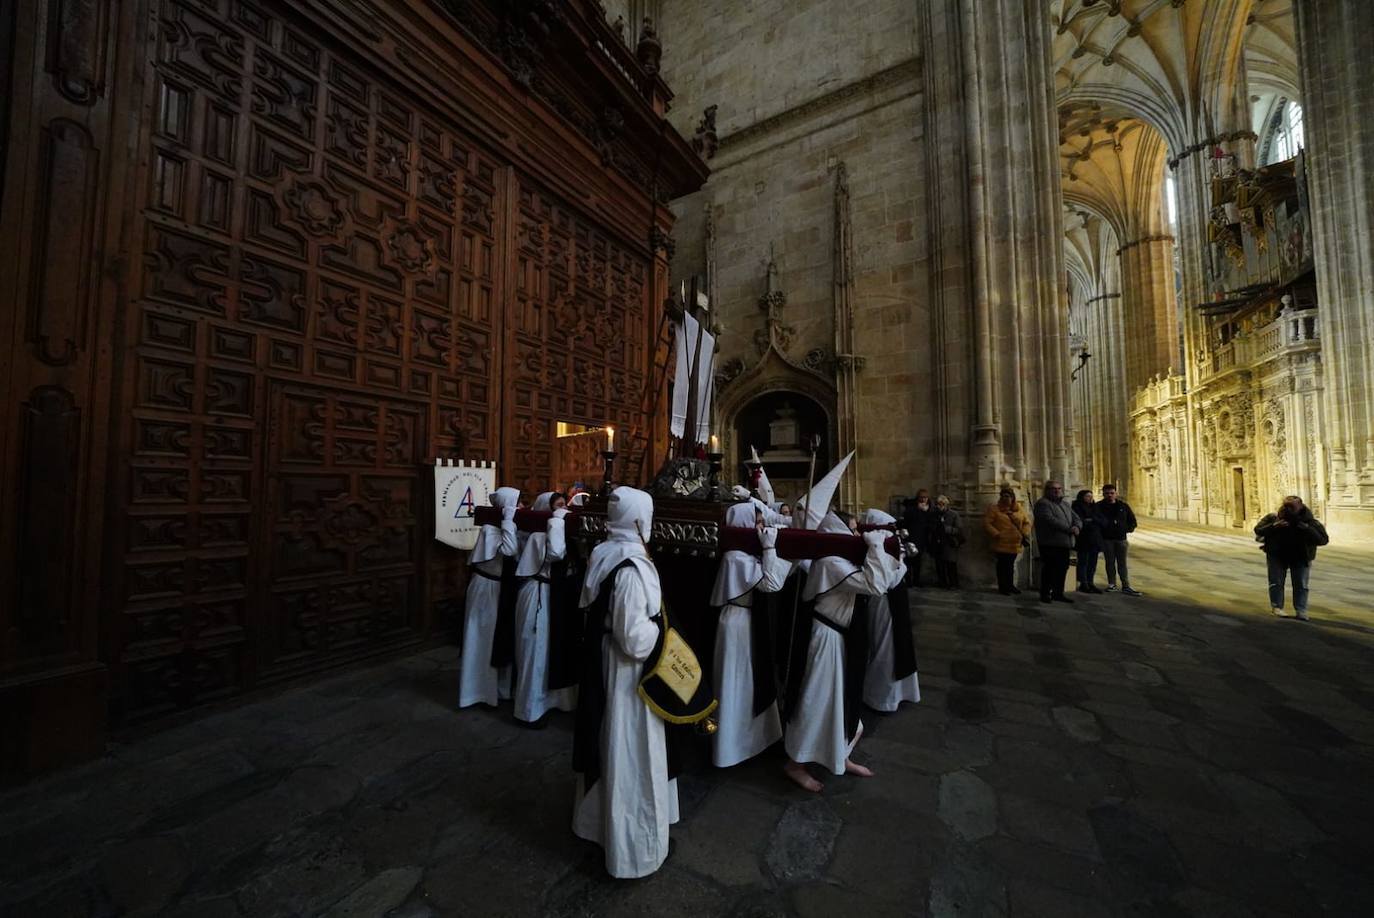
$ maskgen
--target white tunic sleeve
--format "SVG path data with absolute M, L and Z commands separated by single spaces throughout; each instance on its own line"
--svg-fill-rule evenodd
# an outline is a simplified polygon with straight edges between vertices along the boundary
M 553 562 L 562 560 L 566 554 L 566 544 L 565 519 L 552 518 L 547 522 L 545 558 L 546 562 Z
M 499 553 L 505 556 L 514 557 L 518 555 L 520 546 L 517 529 L 513 520 L 503 520 L 501 524 L 501 543 Z
M 648 608 L 648 594 L 638 574 L 630 568 L 617 575 L 611 598 L 611 633 L 617 647 L 622 654 L 636 661 L 644 661 L 649 657 L 659 637 L 659 626 L 650 620 L 650 612 Z
M 887 592 L 890 573 L 886 563 L 888 557 L 882 547 L 870 545 L 861 568 L 857 575 L 844 578 L 833 591 L 866 595 L 878 595 Z
M 766 593 L 775 593 L 782 589 L 791 570 L 792 566 L 791 562 L 778 557 L 776 549 L 771 548 L 763 550 L 761 564 L 763 577 L 756 587 L 758 591 Z

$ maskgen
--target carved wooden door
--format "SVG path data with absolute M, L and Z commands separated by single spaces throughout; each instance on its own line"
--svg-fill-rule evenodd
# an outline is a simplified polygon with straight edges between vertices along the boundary
M 549 488 L 555 463 L 555 433 L 558 420 L 594 425 L 610 424 L 626 431 L 637 418 L 638 402 L 644 381 L 647 344 L 645 306 L 650 268 L 647 259 L 630 251 L 540 189 L 534 181 L 519 175 L 512 181 L 516 203 L 511 317 L 506 338 L 505 397 L 511 401 L 504 453 L 507 465 L 502 478 L 530 495 Z
M 143 139 L 148 167 L 136 234 L 142 253 L 127 318 L 122 454 L 128 458 L 120 504 L 123 586 L 113 630 L 118 710 L 133 719 L 419 639 L 430 630 L 431 609 L 455 581 L 425 571 L 453 567 L 456 555 L 435 558 L 428 537 L 427 458 L 439 451 L 496 459 L 495 374 L 500 366 L 501 226 L 506 171 L 466 133 L 300 23 L 239 0 L 166 0 L 159 5 L 148 89 L 151 117 Z

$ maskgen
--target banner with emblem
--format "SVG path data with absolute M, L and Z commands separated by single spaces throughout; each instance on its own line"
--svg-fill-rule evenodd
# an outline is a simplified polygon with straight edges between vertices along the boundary
M 435 540 L 461 550 L 470 550 L 475 546 L 480 527 L 473 516 L 477 507 L 489 506 L 489 494 L 496 489 L 496 462 L 435 459 Z

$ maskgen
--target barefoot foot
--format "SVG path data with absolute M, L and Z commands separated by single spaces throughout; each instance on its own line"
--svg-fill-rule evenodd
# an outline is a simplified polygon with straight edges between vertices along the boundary
M 872 777 L 873 773 L 871 769 L 856 763 L 851 759 L 846 759 L 845 766 L 846 773 L 862 777 Z
M 810 775 L 803 764 L 789 761 L 784 767 L 785 774 L 793 781 L 805 790 L 815 793 L 820 791 L 823 787 L 822 783 Z

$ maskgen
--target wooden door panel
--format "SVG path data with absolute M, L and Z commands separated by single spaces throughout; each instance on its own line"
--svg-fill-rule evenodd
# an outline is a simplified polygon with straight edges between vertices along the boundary
M 290 18 L 285 5 L 164 0 L 159 6 L 144 140 L 148 156 L 142 214 L 143 263 L 132 301 L 124 418 L 128 484 L 116 513 L 127 517 L 118 636 L 119 711 L 131 720 L 420 638 L 432 626 L 428 603 L 453 595 L 455 553 L 437 556 L 420 529 L 427 505 L 425 459 L 441 451 L 497 459 L 496 404 L 500 312 L 501 165 L 437 112 L 418 111 L 403 91 Z

